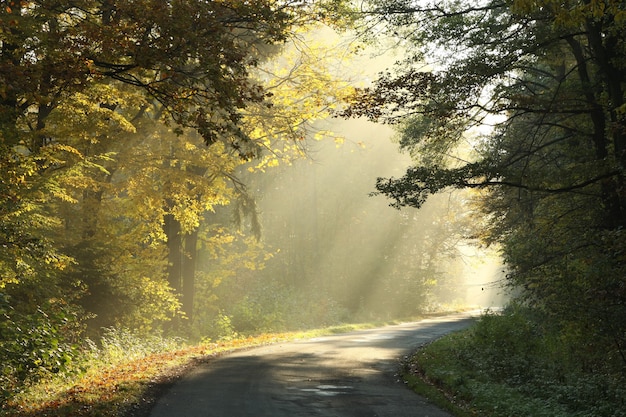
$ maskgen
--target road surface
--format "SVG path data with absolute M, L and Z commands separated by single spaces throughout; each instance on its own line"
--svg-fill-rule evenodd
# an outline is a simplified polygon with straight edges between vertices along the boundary
M 199 366 L 188 374 L 157 401 L 151 412 L 150 417 L 294 417 L 309 416 L 366 417 L 370 416 L 409 417 L 451 417 L 405 387 L 396 374 L 399 368 L 399 361 L 417 347 L 444 334 L 464 328 L 470 324 L 471 316 L 460 314 L 416 322 L 268 346 L 234 353 Z

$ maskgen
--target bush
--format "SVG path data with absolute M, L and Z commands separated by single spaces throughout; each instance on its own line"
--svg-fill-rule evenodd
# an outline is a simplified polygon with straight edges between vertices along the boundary
M 222 310 L 230 318 L 233 330 L 238 333 L 246 334 L 307 329 L 338 324 L 344 322 L 348 315 L 346 309 L 342 308 L 333 300 L 322 295 L 312 298 L 285 287 L 269 287 L 251 292 L 233 305 Z
M 486 313 L 476 324 L 466 331 L 444 337 L 417 352 L 411 359 L 409 370 L 448 392 L 450 398 L 465 404 L 472 412 L 485 417 L 507 417 L 511 416 L 548 417 L 626 417 L 626 377 L 618 370 L 599 372 L 588 372 L 571 358 L 577 355 L 575 347 L 567 344 L 565 329 L 547 328 L 541 314 L 535 310 L 512 304 L 501 314 Z
M 76 320 L 75 313 L 63 302 L 50 303 L 45 307 L 38 307 L 31 312 L 25 311 L 18 311 L 11 306 L 9 297 L 4 294 L 0 294 L 0 344 L 0 401 L 9 398 L 18 392 L 25 383 L 36 381 L 48 373 L 57 373 L 67 371 L 72 361 L 76 356 L 78 351 L 77 346 L 72 342 L 76 335 L 70 327 Z
M 223 341 L 232 340 L 238 337 L 239 335 L 235 330 L 233 326 L 231 317 L 220 310 L 217 315 L 209 324 L 204 326 L 202 330 L 203 335 L 201 339 L 204 342 L 208 342 L 212 340 L 221 340 Z
M 544 352 L 539 342 L 542 336 L 542 330 L 536 323 L 531 320 L 521 306 L 511 305 L 501 314 L 488 313 L 483 315 L 473 328 L 470 359 L 480 365 L 482 371 L 488 373 L 491 380 L 513 384 L 520 384 L 532 379 L 535 375 L 535 366 L 539 365 L 543 368 L 545 364 L 536 364 L 537 358 L 543 358 Z

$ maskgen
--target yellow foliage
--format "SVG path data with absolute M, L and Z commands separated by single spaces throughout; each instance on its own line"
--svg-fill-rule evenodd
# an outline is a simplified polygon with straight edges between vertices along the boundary
M 567 1 L 566 2 L 553 0 L 514 0 L 511 7 L 513 12 L 519 14 L 531 14 L 540 10 L 547 10 L 551 12 L 554 18 L 554 25 L 557 27 L 564 27 L 575 28 L 583 26 L 587 20 L 593 20 L 603 18 L 603 16 L 611 15 L 615 24 L 620 25 L 626 21 L 626 10 L 623 9 L 623 2 L 614 0 Z
M 263 104 L 250 108 L 247 112 L 244 121 L 247 135 L 268 151 L 247 170 L 251 172 L 277 166 L 281 163 L 291 164 L 293 160 L 306 156 L 306 139 L 318 140 L 335 137 L 334 132 L 313 129 L 314 123 L 329 117 L 333 109 L 340 105 L 350 89 L 350 82 L 338 69 L 350 59 L 354 52 L 342 45 L 340 40 L 319 27 L 302 28 L 280 54 L 259 67 L 255 76 L 271 95 L 272 106 L 268 108 Z

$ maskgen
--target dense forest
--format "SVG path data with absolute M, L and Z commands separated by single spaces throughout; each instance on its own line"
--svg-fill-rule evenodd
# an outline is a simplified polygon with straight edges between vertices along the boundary
M 0 18 L 0 398 L 9 397 L 25 383 L 65 369 L 85 348 L 111 329 L 125 329 L 138 335 L 167 334 L 196 340 L 377 318 L 405 317 L 465 302 L 471 275 L 483 288 L 497 282 L 507 287 L 514 301 L 501 317 L 490 317 L 482 323 L 506 323 L 475 333 L 475 347 L 522 366 L 509 377 L 499 366 L 492 378 L 531 380 L 535 376 L 522 372 L 540 366 L 560 384 L 571 383 L 570 375 L 594 375 L 594 385 L 615 393 L 626 372 L 625 182 L 626 152 L 626 49 L 626 7 L 619 1 L 486 0 L 482 1 L 274 1 L 43 0 L 2 2 Z M 366 53 L 398 50 L 380 73 L 363 71 Z M 468 260 L 463 251 L 471 241 L 479 247 L 480 261 Z M 504 269 L 487 258 L 487 247 L 501 255 Z M 554 362 L 533 363 L 535 353 Z M 479 273 L 481 260 L 491 272 Z
M 358 82 L 349 62 L 365 44 L 352 35 L 349 43 L 335 33 L 349 30 L 355 22 L 342 3 L 206 2 L 125 2 L 87 1 L 9 2 L 2 7 L 0 118 L 2 196 L 0 203 L 0 284 L 2 395 L 9 396 L 23 384 L 71 367 L 89 346 L 115 331 L 146 337 L 157 334 L 198 340 L 267 331 L 307 328 L 370 318 L 408 316 L 464 300 L 465 287 L 453 285 L 462 279 L 462 261 L 455 246 L 462 234 L 449 219 L 460 199 L 443 198 L 439 204 L 441 215 L 394 212 L 381 197 L 374 204 L 370 197 L 377 171 L 391 174 L 386 164 L 398 167 L 399 157 L 385 130 L 376 137 L 356 138 L 358 131 L 338 133 L 340 123 L 329 119 Z
M 448 353 L 470 370 L 471 382 L 447 381 L 472 393 L 467 396 L 470 402 L 481 396 L 478 380 L 496 382 L 512 390 L 482 389 L 494 398 L 523 393 L 541 399 L 534 404 L 520 396 L 505 408 L 488 407 L 478 412 L 493 415 L 548 415 L 623 416 L 625 410 L 623 385 L 626 368 L 626 303 L 625 250 L 626 200 L 624 172 L 626 165 L 625 42 L 626 6 L 620 1 L 480 1 L 421 2 L 401 1 L 372 1 L 370 14 L 389 34 L 414 47 L 408 57 L 379 77 L 372 86 L 357 90 L 345 116 L 360 116 L 397 126 L 401 146 L 412 153 L 415 162 L 402 176 L 378 178 L 376 188 L 398 207 L 421 207 L 431 196 L 451 188 L 479 190 L 480 226 L 475 235 L 486 243 L 499 243 L 507 270 L 506 281 L 516 298 L 502 317 L 484 318 L 460 353 Z M 467 137 L 471 128 L 482 130 L 478 137 Z
M 265 257 L 254 242 L 218 217 L 219 207 L 228 206 L 250 220 L 256 215 L 244 183 L 237 176 L 237 169 L 252 159 L 257 170 L 300 156 L 310 123 L 326 115 L 347 85 L 329 75 L 312 46 L 304 54 L 296 33 L 325 19 L 324 5 L 276 4 L 271 1 L 247 2 L 163 1 L 27 1 L 3 2 L 0 12 L 0 156 L 1 172 L 0 227 L 0 312 L 3 397 L 21 385 L 48 373 L 62 371 L 81 351 L 86 340 L 97 339 L 105 328 L 129 329 L 136 333 L 187 332 L 192 319 L 199 251 L 224 254 L 221 262 L 239 265 L 258 264 Z M 283 50 L 288 40 L 300 49 Z

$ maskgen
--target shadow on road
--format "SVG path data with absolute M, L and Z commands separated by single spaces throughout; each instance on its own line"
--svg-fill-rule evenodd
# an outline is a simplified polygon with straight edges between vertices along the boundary
M 196 368 L 170 390 L 158 403 L 152 412 L 151 417 L 168 417 L 176 415 L 189 417 L 202 416 L 247 416 L 264 417 L 295 416 L 414 416 L 449 417 L 445 413 L 433 407 L 406 388 L 396 375 L 400 360 L 413 349 L 442 335 L 468 326 L 472 319 L 465 317 L 434 320 L 361 331 L 263 347 L 234 353 Z

